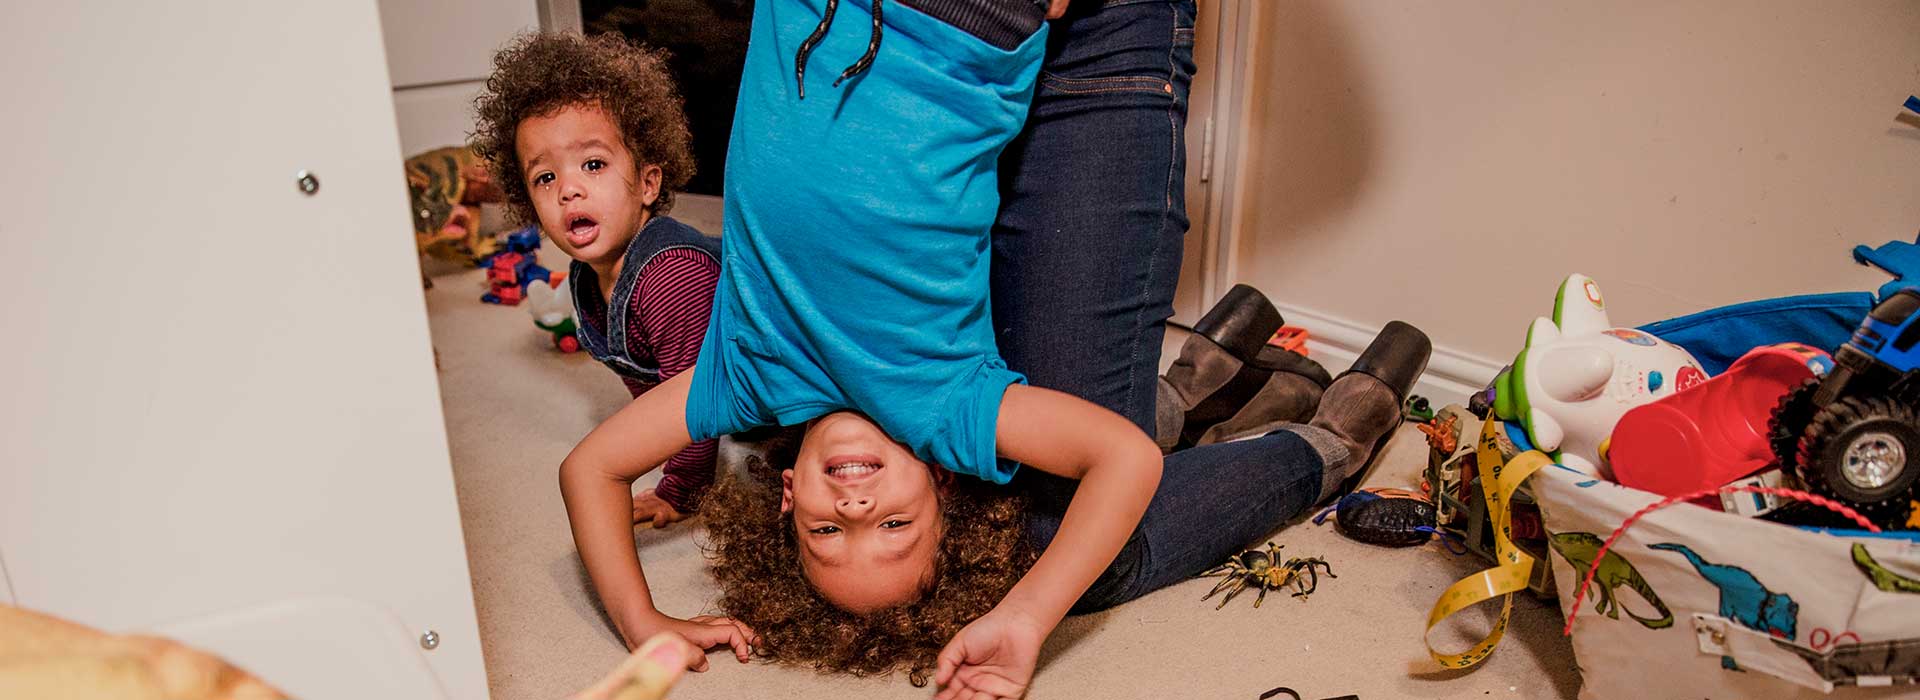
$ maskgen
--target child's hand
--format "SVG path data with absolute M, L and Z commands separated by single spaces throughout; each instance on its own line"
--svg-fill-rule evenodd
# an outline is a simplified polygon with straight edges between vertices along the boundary
M 649 522 L 657 529 L 664 528 L 673 523 L 685 519 L 687 516 L 659 497 L 655 489 L 645 489 L 633 497 L 633 522 L 636 526 Z
M 685 620 L 665 616 L 656 612 L 643 621 L 622 628 L 630 652 L 635 650 L 642 641 L 661 632 L 673 632 L 699 649 L 708 650 L 722 646 L 731 647 L 739 663 L 746 663 L 751 656 L 752 646 L 761 640 L 747 624 L 726 617 L 698 616 Z M 687 668 L 696 672 L 704 672 L 709 665 L 705 654 L 695 654 L 688 660 Z
M 938 656 L 935 682 L 944 687 L 934 700 L 953 700 L 959 698 L 1019 698 L 1025 693 L 1033 675 L 1040 647 L 1049 629 L 1027 614 L 996 608 L 963 628 Z

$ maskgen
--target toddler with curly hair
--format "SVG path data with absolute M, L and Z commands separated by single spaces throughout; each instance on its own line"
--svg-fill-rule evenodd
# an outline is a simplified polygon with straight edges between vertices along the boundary
M 471 145 L 490 165 L 517 220 L 537 223 L 544 234 L 573 260 L 570 273 L 582 347 L 618 375 L 635 398 L 692 368 L 702 345 L 720 269 L 719 242 L 668 216 L 676 189 L 685 185 L 695 168 L 682 103 L 661 52 L 633 46 L 609 36 L 590 38 L 560 32 L 525 35 L 498 53 L 484 93 L 476 100 L 478 123 Z M 703 439 L 668 457 L 660 484 L 631 498 L 632 520 L 662 527 L 694 512 L 713 478 L 717 442 Z

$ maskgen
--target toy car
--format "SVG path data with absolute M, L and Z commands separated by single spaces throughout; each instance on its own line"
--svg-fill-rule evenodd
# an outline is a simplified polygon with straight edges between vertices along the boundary
M 1794 473 L 1808 491 L 1842 502 L 1882 527 L 1915 527 L 1920 519 L 1920 443 L 1920 313 L 1920 292 L 1909 287 L 1882 299 L 1867 315 L 1849 341 L 1834 353 L 1835 368 L 1822 379 L 1807 381 L 1779 400 L 1770 425 L 1771 446 L 1784 470 Z

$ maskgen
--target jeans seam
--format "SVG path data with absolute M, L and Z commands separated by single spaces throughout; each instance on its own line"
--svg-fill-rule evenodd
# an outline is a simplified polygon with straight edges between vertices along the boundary
M 1044 75 L 1041 82 L 1049 89 L 1062 94 L 1092 94 L 1126 92 L 1158 95 L 1169 94 L 1172 90 L 1171 84 L 1156 77 L 1141 76 L 1075 79 L 1049 75 Z
M 1132 87 L 1112 87 L 1072 90 L 1055 87 L 1055 91 L 1064 94 L 1084 95 L 1110 93 L 1123 93 L 1157 95 L 1165 95 L 1171 86 L 1165 86 L 1161 89 L 1154 90 Z
M 1167 111 L 1169 126 L 1169 163 L 1159 229 L 1154 237 L 1152 250 L 1149 257 L 1148 278 L 1141 287 L 1135 306 L 1136 312 L 1132 344 L 1130 351 L 1130 365 L 1138 367 L 1142 351 L 1143 323 L 1154 282 L 1153 276 L 1157 273 L 1171 211 L 1171 188 L 1174 184 L 1179 134 L 1175 120 L 1177 102 L 1170 102 Z M 1174 49 L 1170 44 L 1167 56 L 1168 71 L 1165 82 L 1171 95 L 1176 71 L 1174 63 Z M 1129 370 L 1127 380 L 1127 395 L 1132 396 L 1135 392 L 1138 372 Z M 1177 27 L 1178 13 L 1170 4 L 1167 8 L 1172 23 Z
M 1050 73 L 1043 73 L 1045 79 L 1049 81 L 1069 85 L 1089 85 L 1149 82 L 1157 87 L 1166 84 L 1165 80 L 1151 76 L 1114 76 L 1094 78 L 1072 78 Z

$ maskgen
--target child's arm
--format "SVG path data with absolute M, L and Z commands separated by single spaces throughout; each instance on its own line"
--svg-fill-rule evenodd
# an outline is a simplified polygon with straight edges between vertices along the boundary
M 718 262 L 703 252 L 692 250 L 671 250 L 654 257 L 642 267 L 629 307 L 628 348 L 649 348 L 664 381 L 692 369 L 698 358 L 707 332 L 720 271 Z M 657 529 L 693 514 L 714 478 L 717 439 L 693 444 L 667 460 L 657 487 L 643 492 L 634 498 L 634 523 L 650 521 Z
M 1081 480 L 1056 536 L 1035 565 L 991 612 L 964 628 L 939 656 L 936 681 L 946 686 L 938 698 L 963 697 L 963 691 L 1018 698 L 1030 680 L 1041 642 L 1113 559 L 1136 527 L 1159 482 L 1162 459 L 1156 444 L 1123 417 L 1066 393 L 1014 384 L 1004 393 L 997 425 L 998 453 L 1052 474 Z
M 742 663 L 748 659 L 753 632 L 745 626 L 725 618 L 697 618 L 687 621 L 667 617 L 655 608 L 633 543 L 630 490 L 632 481 L 690 443 L 684 412 L 692 370 L 660 384 L 604 421 L 578 444 L 560 466 L 560 485 L 575 543 L 598 594 L 629 650 L 658 631 L 674 631 L 703 649 L 728 644 Z M 705 660 L 703 655 L 694 670 L 704 670 Z

